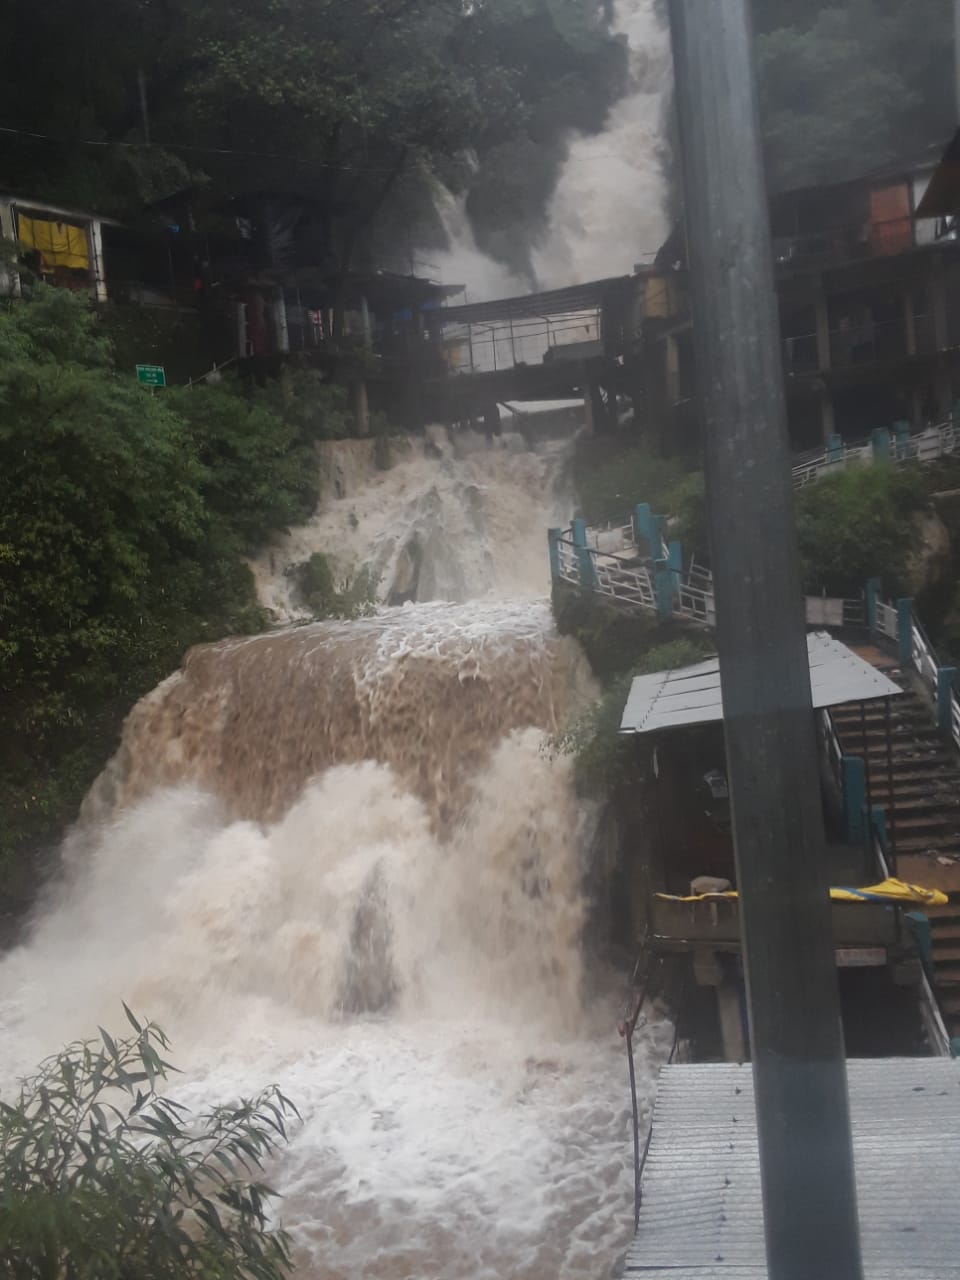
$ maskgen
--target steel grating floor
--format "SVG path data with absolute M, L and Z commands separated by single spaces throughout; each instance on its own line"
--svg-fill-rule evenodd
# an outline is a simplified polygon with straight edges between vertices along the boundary
M 765 1260 L 752 1073 L 748 1064 L 669 1065 L 661 1073 L 650 1147 L 643 1178 L 643 1199 L 638 1232 L 625 1261 L 624 1280 L 767 1280 Z M 960 1280 L 960 1063 L 945 1059 L 850 1060 L 848 1068 L 862 1242 L 866 1280 Z

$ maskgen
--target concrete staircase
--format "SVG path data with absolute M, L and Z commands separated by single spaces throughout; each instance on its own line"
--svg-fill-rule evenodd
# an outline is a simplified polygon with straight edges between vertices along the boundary
M 954 747 L 938 730 L 930 704 L 915 688 L 911 674 L 900 671 L 895 659 L 873 645 L 854 646 L 859 655 L 876 666 L 904 689 L 902 696 L 891 699 L 889 713 L 889 752 L 887 745 L 887 712 L 884 701 L 839 707 L 833 709 L 833 716 L 844 752 L 866 760 L 869 802 L 885 809 L 889 842 L 895 850 L 896 874 L 902 879 L 951 894 L 950 905 L 926 910 L 931 926 L 935 983 L 950 1035 L 960 1036 L 960 760 Z

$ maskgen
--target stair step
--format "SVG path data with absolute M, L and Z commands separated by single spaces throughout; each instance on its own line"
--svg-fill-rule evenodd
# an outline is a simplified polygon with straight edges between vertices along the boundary
M 894 809 L 898 817 L 910 822 L 935 820 L 953 823 L 960 821 L 960 806 L 955 803 L 947 804 L 935 795 L 925 796 L 906 796 L 901 792 L 895 790 L 892 797 L 893 805 L 890 804 L 891 797 L 889 793 L 878 789 L 871 789 L 870 799 L 873 804 L 880 804 L 889 811 Z
M 897 840 L 895 850 L 899 853 L 929 853 L 933 856 L 941 855 L 960 858 L 960 835 L 956 838 L 935 843 L 925 839 L 909 837 Z
M 933 959 L 935 967 L 939 970 L 939 966 L 945 963 L 956 964 L 960 964 L 960 945 L 956 946 L 938 946 L 936 937 L 933 938 Z
M 937 814 L 926 816 L 912 813 L 897 807 L 887 810 L 887 818 L 894 817 L 898 831 L 946 830 L 956 834 L 960 841 L 960 824 L 957 813 Z
M 951 994 L 942 995 L 940 1001 L 941 1006 L 944 1013 L 952 1017 L 960 1017 L 960 994 Z

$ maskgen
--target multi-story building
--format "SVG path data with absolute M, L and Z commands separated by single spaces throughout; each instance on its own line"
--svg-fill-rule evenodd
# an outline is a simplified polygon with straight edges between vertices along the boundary
M 875 428 L 908 421 L 914 429 L 948 417 L 960 393 L 960 241 L 952 218 L 931 211 L 921 203 L 938 165 L 936 155 L 831 185 L 782 192 L 771 196 L 770 209 L 783 347 L 783 362 L 791 441 L 795 449 L 815 448 L 835 434 L 847 439 L 866 436 Z M 693 324 L 686 286 L 686 254 L 682 227 L 665 244 L 648 278 L 640 341 L 649 423 L 659 429 L 666 448 L 692 443 L 696 430 Z

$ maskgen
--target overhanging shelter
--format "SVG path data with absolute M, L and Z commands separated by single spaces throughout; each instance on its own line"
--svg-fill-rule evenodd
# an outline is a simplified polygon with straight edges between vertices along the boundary
M 621 733 L 648 734 L 666 730 L 717 722 L 723 720 L 719 662 L 716 656 L 692 666 L 640 676 L 633 681 L 621 722 Z M 808 634 L 807 641 L 814 709 L 895 696 L 903 692 L 899 686 L 827 632 L 820 631 Z
M 740 1012 L 738 959 L 741 947 L 738 898 L 715 894 L 709 881 L 726 881 L 734 890 L 737 882 L 728 793 L 719 661 L 716 657 L 686 667 L 639 676 L 633 682 L 621 720 L 621 734 L 634 740 L 637 808 L 632 864 L 626 869 L 634 931 L 659 953 L 690 955 L 697 984 L 716 987 L 721 1023 L 730 1027 L 729 1044 L 736 1046 Z M 819 747 L 825 815 L 833 837 L 828 852 L 831 885 L 863 888 L 888 876 L 862 823 L 870 798 L 850 785 L 853 764 L 840 747 L 830 709 L 846 704 L 887 705 L 904 692 L 894 681 L 832 635 L 820 630 L 807 635 L 808 658 Z M 840 966 L 888 968 L 895 981 L 910 984 L 920 979 L 913 939 L 899 906 L 864 895 L 855 901 L 836 900 L 833 907 L 835 945 Z M 883 753 L 884 743 L 870 740 L 870 751 Z

